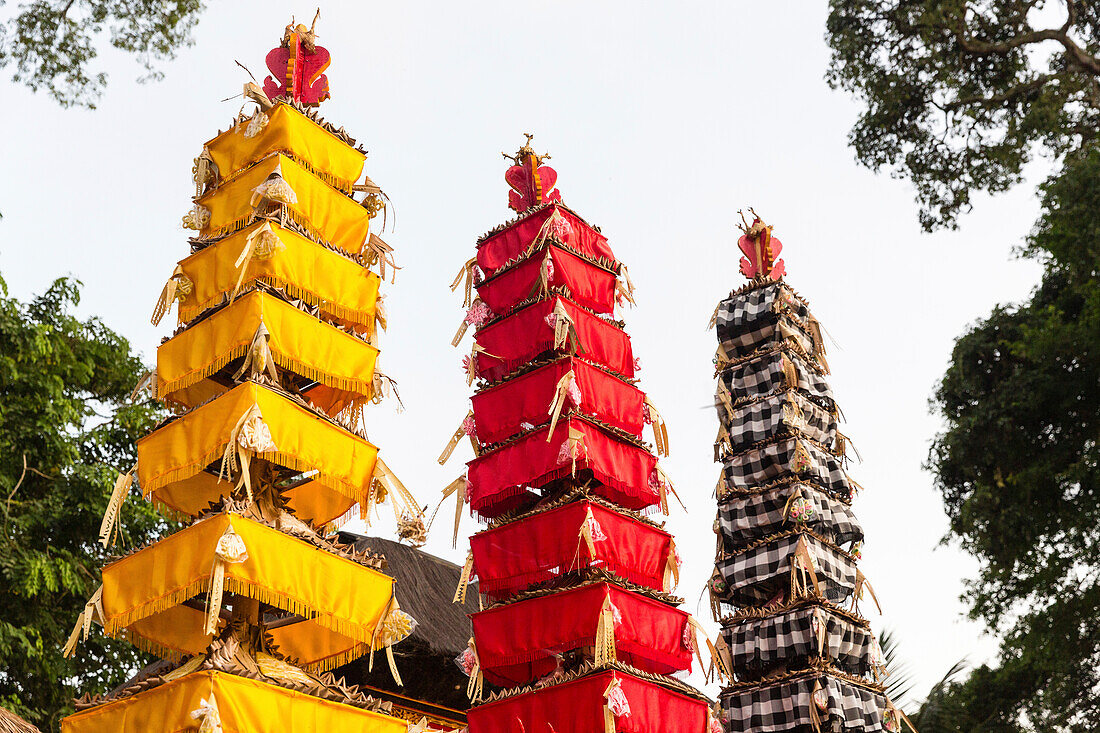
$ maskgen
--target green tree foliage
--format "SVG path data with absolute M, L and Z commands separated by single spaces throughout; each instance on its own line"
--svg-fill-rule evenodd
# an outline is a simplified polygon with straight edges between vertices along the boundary
M 135 56 L 147 72 L 140 80 L 160 78 L 155 62 L 173 58 L 177 50 L 192 43 L 191 32 L 204 8 L 202 0 L 34 0 L 19 5 L 17 10 L 0 18 L 0 67 L 12 67 L 12 80 L 35 90 L 44 90 L 61 105 L 94 107 L 107 83 L 107 74 L 91 68 L 103 43 Z
M 969 209 L 974 191 L 1001 192 L 1020 181 L 1024 165 L 1038 152 L 1060 156 L 1080 149 L 1100 133 L 1100 4 L 1093 0 L 831 0 L 826 34 L 833 53 L 827 79 L 834 88 L 844 88 L 862 101 L 864 109 L 848 136 L 860 162 L 874 170 L 888 170 L 895 176 L 910 179 L 916 188 L 922 226 L 930 230 L 938 226 L 955 226 L 958 214 Z
M 25 304 L 9 297 L 5 282 L 0 278 L 0 503 L 0 706 L 7 707 L 44 728 L 55 728 L 77 693 L 105 691 L 118 684 L 141 663 L 142 657 L 127 644 L 94 633 L 70 661 L 62 657 L 62 648 L 85 601 L 99 584 L 99 569 L 108 556 L 96 541 L 99 523 L 116 476 L 135 462 L 134 440 L 150 430 L 158 414 L 150 404 L 128 404 L 126 397 L 144 369 L 124 339 L 96 319 L 80 320 L 71 313 L 79 298 L 78 283 L 59 279 L 45 293 Z M 122 547 L 147 540 L 163 525 L 135 490 L 123 510 Z
M 933 442 L 929 463 L 949 514 L 951 534 L 981 562 L 979 575 L 969 585 L 972 614 L 1003 634 L 1000 665 L 980 668 L 966 681 L 950 687 L 949 695 L 967 710 L 968 725 L 949 730 L 984 731 L 1094 731 L 1100 716 L 1100 351 L 1100 149 L 1093 148 L 1069 159 L 1064 170 L 1043 186 L 1043 213 L 1021 254 L 1044 263 L 1045 275 L 1027 303 L 999 308 L 956 341 L 950 365 L 933 400 L 947 427 Z

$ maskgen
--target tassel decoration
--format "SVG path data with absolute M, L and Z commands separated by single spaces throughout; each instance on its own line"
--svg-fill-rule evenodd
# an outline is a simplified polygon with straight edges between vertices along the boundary
M 189 212 L 182 217 L 181 224 L 183 228 L 200 231 L 208 225 L 210 221 L 211 214 L 210 210 L 196 203 Z
M 547 318 L 548 323 L 554 330 L 554 339 L 553 348 L 560 351 L 565 350 L 568 345 L 572 353 L 577 353 L 580 349 L 579 339 L 574 322 L 569 315 L 560 299 L 556 299 L 553 311 Z
M 151 318 L 152 325 L 158 326 L 173 302 L 183 300 L 192 292 L 193 283 L 185 274 L 181 266 L 177 265 L 161 292 Z
M 671 592 L 678 585 L 680 578 L 680 570 L 681 562 L 674 541 L 670 541 L 670 547 L 666 557 L 663 579 L 663 588 L 664 592 Z
M 555 388 L 554 396 L 548 410 L 548 414 L 551 417 L 547 434 L 546 442 L 550 442 L 565 403 L 575 385 L 576 376 L 574 371 L 571 369 L 559 379 Z M 579 396 L 579 389 L 575 389 L 574 396 Z M 579 406 L 579 399 L 574 406 Z
M 790 597 L 792 598 L 808 596 L 811 586 L 815 595 L 822 596 L 818 578 L 815 571 L 815 564 L 804 535 L 799 540 L 791 559 L 791 574 Z
M 98 535 L 100 543 L 106 548 L 114 542 L 114 536 L 117 532 L 118 523 L 121 506 L 125 501 L 133 482 L 135 466 L 131 468 L 126 472 L 119 475 L 115 483 L 102 519 Z
M 669 456 L 669 443 L 667 426 L 659 412 L 648 396 L 645 396 L 644 406 L 646 421 L 650 423 L 654 434 L 654 441 L 658 455 Z
M 466 560 L 462 569 L 456 590 L 452 602 L 464 604 L 466 600 L 467 589 L 473 573 L 474 558 L 472 550 L 468 552 Z
M 293 205 L 298 203 L 297 195 L 283 177 L 278 170 L 253 189 L 250 204 L 255 210 L 264 200 L 284 205 Z
M 377 264 L 380 278 L 385 281 L 387 265 L 392 271 L 391 282 L 395 282 L 397 270 L 402 269 L 396 265 L 393 253 L 395 249 L 375 234 L 371 233 L 361 249 L 360 254 L 364 259 L 368 267 Z
M 605 599 L 599 614 L 595 639 L 594 664 L 598 667 L 607 666 L 617 661 L 617 652 L 615 630 L 615 610 L 609 594 Z
M 478 448 L 475 442 L 472 427 L 472 421 L 475 414 L 470 410 L 460 424 L 453 434 L 437 460 L 440 465 L 444 465 L 449 459 L 456 447 L 463 437 L 469 435 L 476 454 L 477 454 Z
M 78 616 L 76 623 L 63 649 L 63 656 L 68 659 L 74 654 L 77 643 L 82 639 L 87 640 L 93 620 L 98 619 L 102 623 L 104 616 L 102 602 L 103 588 L 101 584 L 86 603 L 84 608 Z
M 256 330 L 241 366 L 232 378 L 238 381 L 247 375 L 248 378 L 256 378 L 266 373 L 274 382 L 279 383 L 279 378 L 273 355 L 269 347 L 270 334 L 262 320 Z
M 463 307 L 469 308 L 472 304 L 473 298 L 473 290 L 475 283 L 475 269 L 477 266 L 476 257 L 467 261 L 459 271 L 450 285 L 451 292 L 453 292 L 464 282 L 464 294 Z

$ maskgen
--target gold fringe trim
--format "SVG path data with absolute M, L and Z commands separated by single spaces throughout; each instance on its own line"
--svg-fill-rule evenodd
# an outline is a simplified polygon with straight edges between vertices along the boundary
M 334 318 L 354 323 L 372 330 L 376 311 L 349 307 L 324 298 L 316 293 L 280 277 L 264 274 L 245 279 L 245 283 L 258 281 L 282 290 L 293 299 L 300 299 L 318 308 L 324 313 Z M 219 294 L 195 306 L 190 306 L 181 313 L 181 320 L 189 322 L 205 310 L 224 302 L 225 292 Z M 371 274 L 377 276 L 376 272 Z
M 271 351 L 274 362 L 283 369 L 333 388 L 354 393 L 368 399 L 373 395 L 373 370 L 369 380 L 357 379 L 336 376 L 278 351 Z M 176 379 L 159 385 L 158 394 L 165 399 L 173 392 L 193 386 L 219 371 L 231 362 L 246 355 L 252 346 L 253 339 L 251 336 L 248 341 L 237 345 L 211 362 Z M 366 344 L 377 352 L 377 348 Z

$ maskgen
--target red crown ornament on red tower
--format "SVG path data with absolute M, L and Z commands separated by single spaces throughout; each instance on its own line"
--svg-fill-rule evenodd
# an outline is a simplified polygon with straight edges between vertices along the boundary
M 272 75 L 266 78 L 263 90 L 269 98 L 282 97 L 309 106 L 316 106 L 330 98 L 327 76 L 323 73 L 329 65 L 331 60 L 328 50 L 316 44 L 315 26 L 320 14 L 318 10 L 311 25 L 308 29 L 302 24 L 295 24 L 294 19 L 286 26 L 281 44 L 266 55 L 266 64 Z
M 524 133 L 527 141 L 514 156 L 502 153 L 504 157 L 512 160 L 514 164 L 505 173 L 506 181 L 512 189 L 509 193 L 509 207 L 518 213 L 523 213 L 535 206 L 552 201 L 561 201 L 561 194 L 554 188 L 557 178 L 557 172 L 548 166 L 542 165 L 542 161 L 551 158 L 549 154 L 539 155 L 529 146 L 534 134 Z
M 738 239 L 738 246 L 745 256 L 740 259 L 740 270 L 743 275 L 751 280 L 779 280 L 786 274 L 784 261 L 777 258 L 782 250 L 782 243 L 772 235 L 772 227 L 766 224 L 750 206 L 749 212 L 754 218 L 750 225 L 746 219 L 742 210 L 738 212 L 742 219 L 742 224 L 738 225 L 744 234 Z

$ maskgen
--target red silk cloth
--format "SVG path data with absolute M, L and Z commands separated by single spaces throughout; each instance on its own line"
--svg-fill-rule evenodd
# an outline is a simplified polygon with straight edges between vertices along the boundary
M 506 598 L 533 584 L 556 577 L 565 572 L 592 567 L 603 568 L 630 582 L 656 590 L 664 590 L 664 573 L 668 557 L 672 552 L 672 539 L 670 534 L 654 526 L 588 501 L 572 503 L 473 535 L 470 540 L 473 557 L 473 570 L 478 580 L 478 590 L 495 600 Z M 595 524 L 591 529 L 595 554 L 591 553 L 579 534 L 590 510 Z
M 492 518 L 521 506 L 533 496 L 525 487 L 540 487 L 551 481 L 570 475 L 573 468 L 573 459 L 561 455 L 571 428 L 583 435 L 584 453 L 575 460 L 578 477 L 588 470 L 599 484 L 590 488 L 592 493 L 628 509 L 641 509 L 658 504 L 659 497 L 655 488 L 651 488 L 650 479 L 655 470 L 657 456 L 639 447 L 607 433 L 592 423 L 576 417 L 560 419 L 551 438 L 547 443 L 548 425 L 530 432 L 508 445 L 486 452 L 468 463 L 468 495 L 472 511 L 486 518 Z
M 603 731 L 604 690 L 617 677 L 630 708 L 630 716 L 616 717 L 616 733 L 706 733 L 708 721 L 707 703 L 621 672 L 608 671 L 510 697 L 470 709 L 467 715 L 470 733 L 544 733 L 552 730 L 558 733 L 599 733 Z
M 552 315 L 556 300 L 560 301 L 575 325 L 578 342 L 578 355 L 601 364 L 628 378 L 634 377 L 634 360 L 629 336 L 623 330 L 584 310 L 562 296 L 538 301 L 515 312 L 510 315 L 483 328 L 476 333 L 475 339 L 488 353 L 478 353 L 476 357 L 476 374 L 491 382 L 498 381 L 544 352 L 553 351 L 554 328 L 547 323 L 547 316 Z
M 508 263 L 523 255 L 534 242 L 547 219 L 557 210 L 568 223 L 569 231 L 560 237 L 573 249 L 594 259 L 603 258 L 614 261 L 614 256 L 605 237 L 563 206 L 551 205 L 520 219 L 505 229 L 485 238 L 478 243 L 477 264 L 488 277 Z
M 557 665 L 556 654 L 595 645 L 601 610 L 608 597 L 617 611 L 614 629 L 618 660 L 642 670 L 658 674 L 666 674 L 691 668 L 692 652 L 684 643 L 684 630 L 688 625 L 688 614 L 680 609 L 607 583 L 599 583 L 523 600 L 471 614 L 473 633 L 479 661 L 486 680 L 494 684 L 507 687 L 528 684 L 554 671 Z
M 540 284 L 540 272 L 545 266 L 545 259 L 548 251 L 552 264 L 552 273 L 548 279 L 548 285 L 553 288 L 566 287 L 571 294 L 571 300 L 598 313 L 612 313 L 614 308 L 616 275 L 552 243 L 548 243 L 517 264 L 477 285 L 478 296 L 497 315 L 505 314 L 518 303 L 532 296 Z
M 521 431 L 520 423 L 539 425 L 548 422 L 550 405 L 554 399 L 558 382 L 571 370 L 575 376 L 574 382 L 582 400 L 577 407 L 567 395 L 562 411 L 562 416 L 575 409 L 641 438 L 643 425 L 644 393 L 629 383 L 575 357 L 567 357 L 477 393 L 472 399 L 477 439 L 484 445 L 500 442 Z

